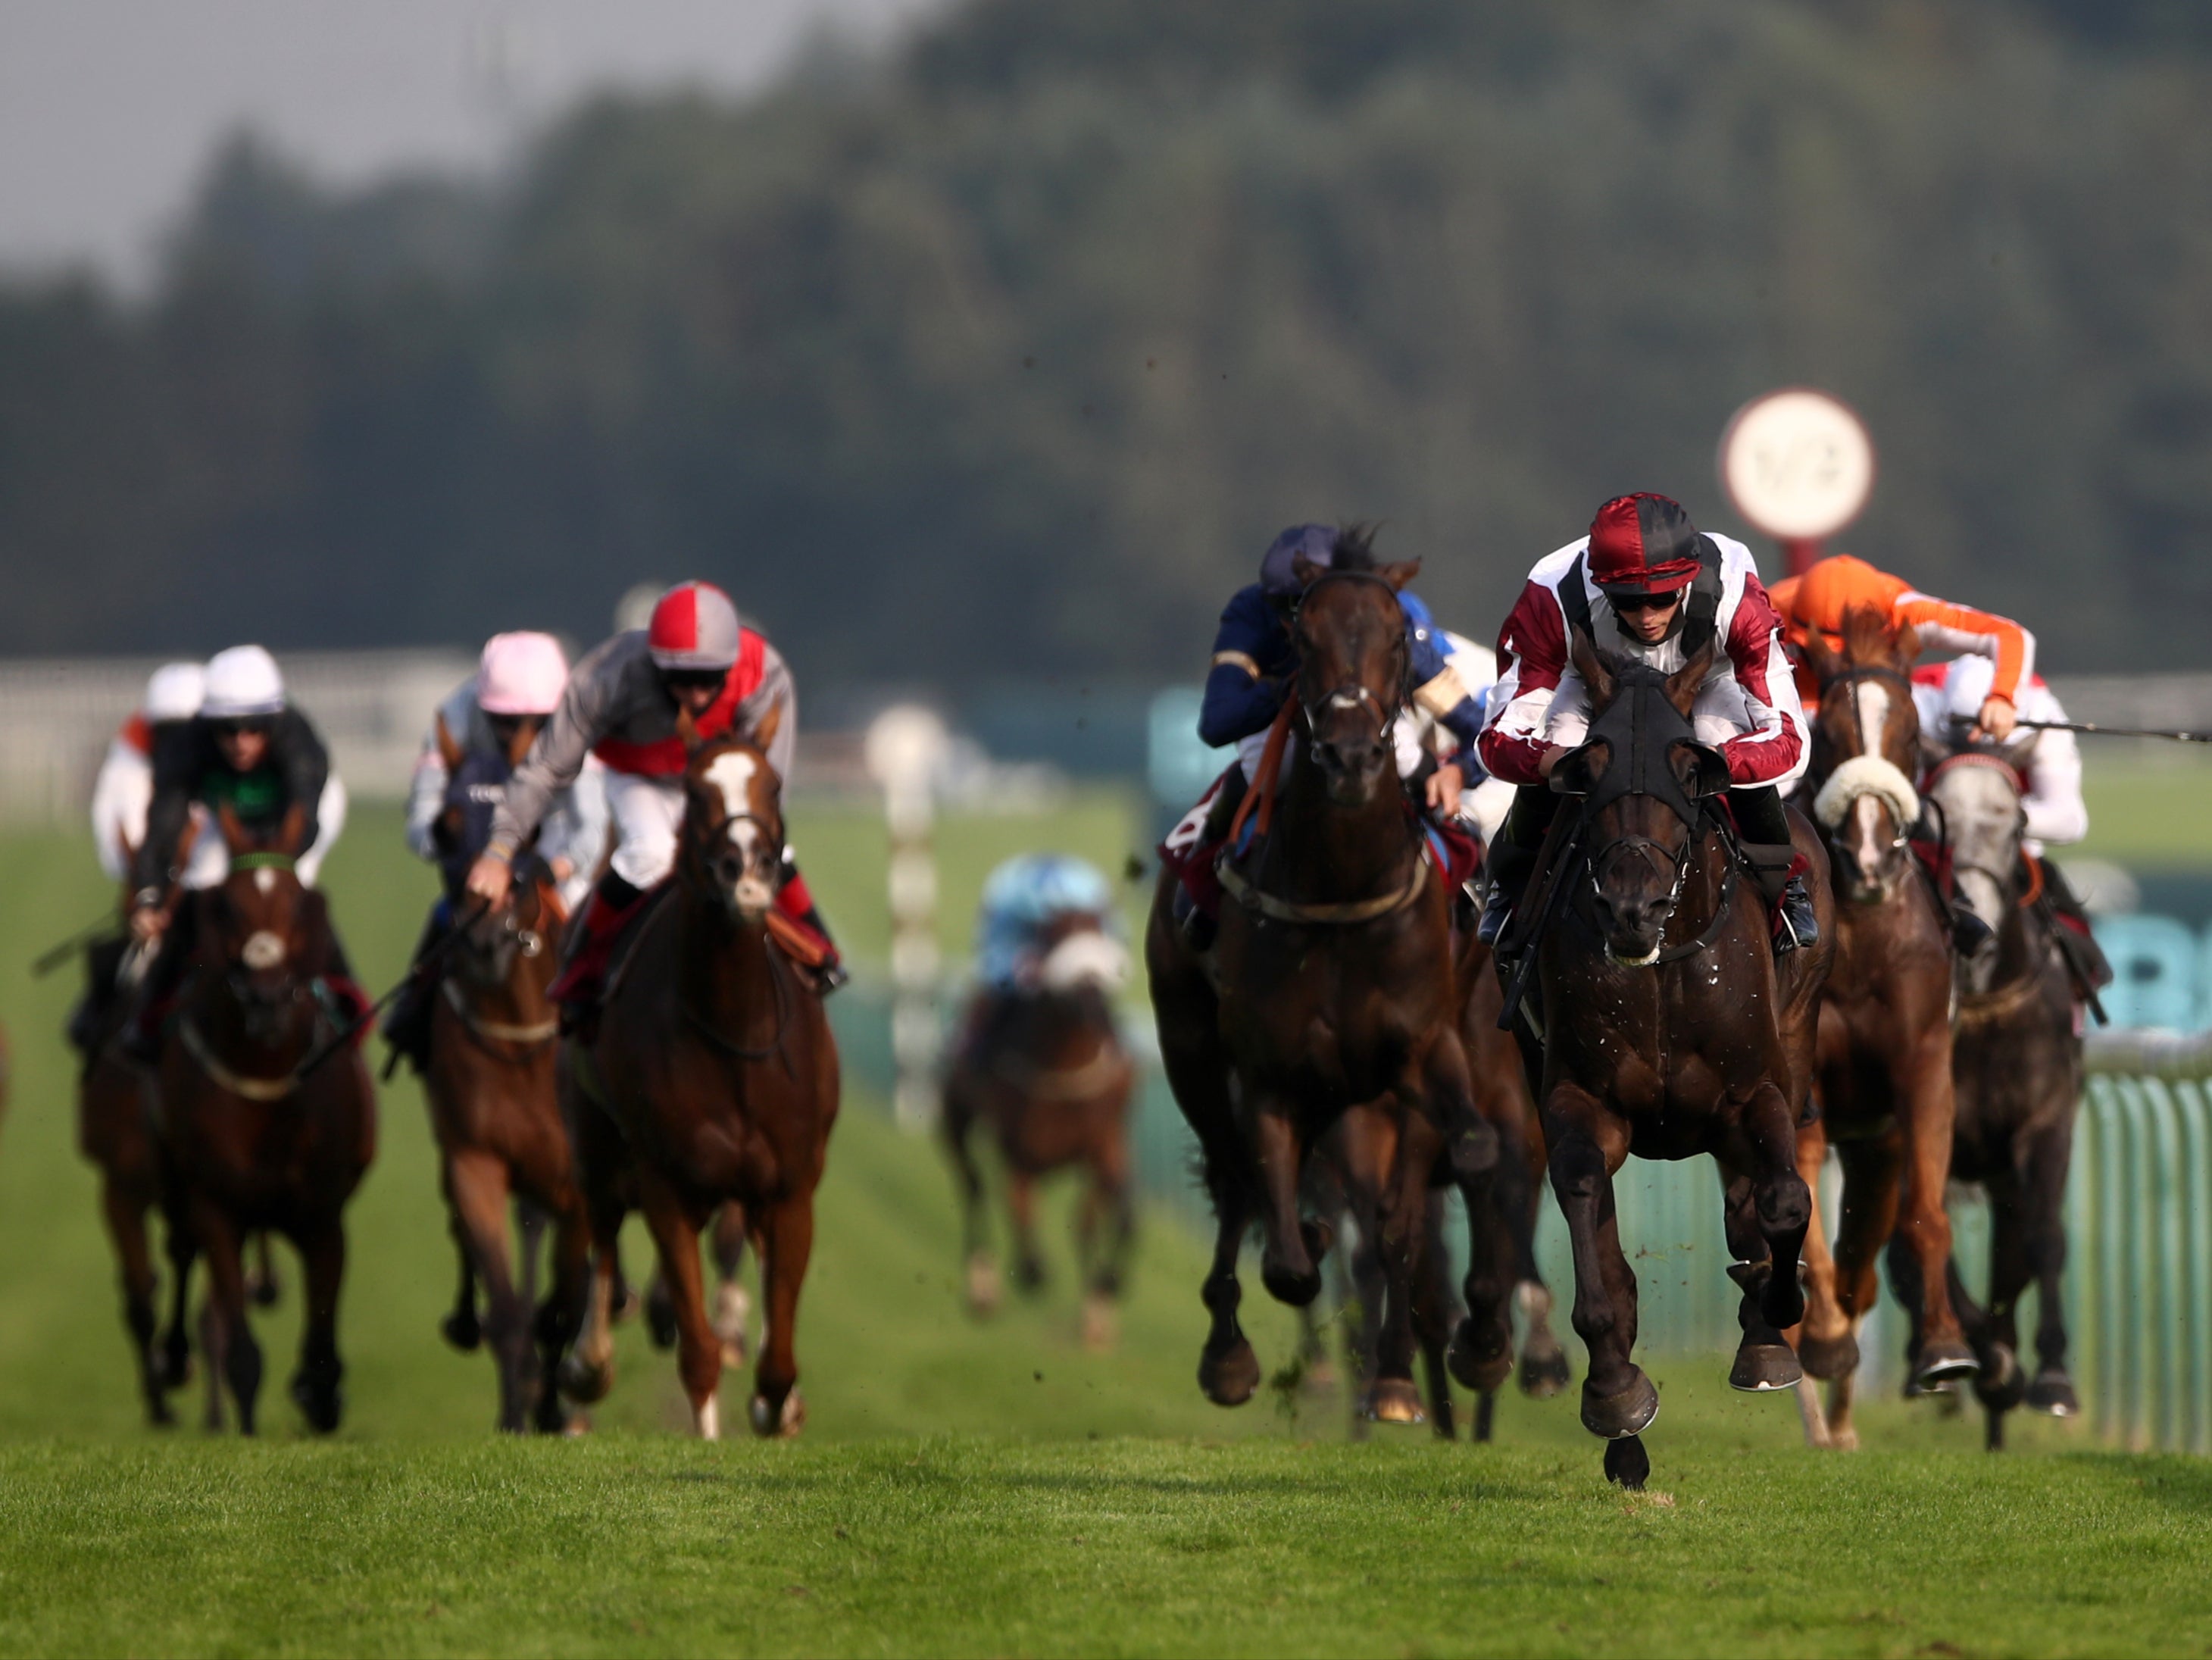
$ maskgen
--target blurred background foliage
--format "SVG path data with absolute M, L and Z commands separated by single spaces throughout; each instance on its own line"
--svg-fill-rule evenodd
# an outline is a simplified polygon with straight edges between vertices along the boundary
M 215 158 L 153 294 L 124 299 L 88 277 L 0 283 L 0 651 L 461 642 L 526 623 L 596 638 L 622 588 L 645 577 L 712 575 L 765 621 L 807 678 L 964 685 L 988 675 L 1195 674 L 1218 605 L 1279 525 L 1307 518 L 1379 517 L 1387 551 L 1427 560 L 1423 587 L 1455 625 L 1486 637 L 1531 561 L 1578 532 L 1604 495 L 1656 487 L 1724 529 L 1711 450 L 1735 405 L 1778 382 L 1813 381 L 1856 404 L 1883 449 L 1875 505 L 1845 544 L 1932 588 L 2021 615 L 2060 668 L 2148 667 L 2202 660 L 2212 556 L 2212 11 L 2177 0 L 1966 0 L 1941 8 L 1881 0 L 1275 0 L 1253 6 L 1166 0 L 981 0 L 950 10 L 882 58 L 821 46 L 769 94 L 742 102 L 672 94 L 596 101 L 541 131 L 501 179 L 410 177 L 333 192 L 246 136 Z

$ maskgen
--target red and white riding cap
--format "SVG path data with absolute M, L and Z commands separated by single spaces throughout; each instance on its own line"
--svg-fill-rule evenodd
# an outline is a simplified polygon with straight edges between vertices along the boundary
M 742 633 L 737 609 L 726 593 L 710 583 L 693 580 L 672 587 L 654 605 L 648 629 L 648 647 L 653 661 L 664 671 L 727 670 L 738 660 Z

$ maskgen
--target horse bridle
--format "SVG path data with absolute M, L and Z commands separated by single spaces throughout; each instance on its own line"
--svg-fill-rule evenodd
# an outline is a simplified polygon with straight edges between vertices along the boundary
M 1394 726 L 1411 699 L 1412 660 L 1401 624 L 1395 635 L 1395 648 L 1399 663 L 1394 700 L 1388 707 L 1367 685 L 1355 680 L 1328 690 L 1315 699 L 1297 698 L 1310 733 L 1316 730 L 1317 712 L 1327 706 L 1365 703 L 1373 707 L 1378 717 L 1377 739 L 1387 746 Z M 1362 570 L 1328 570 L 1306 586 L 1291 613 L 1291 638 L 1300 657 L 1300 672 L 1310 657 L 1299 623 L 1304 606 L 1315 590 L 1329 582 L 1364 581 L 1383 588 L 1389 596 L 1395 611 L 1399 605 L 1399 590 L 1380 574 Z
M 1931 795 L 1934 784 L 1943 773 L 1961 767 L 1997 768 L 2013 780 L 2016 794 L 2023 788 L 2018 769 L 2001 755 L 1984 750 L 1969 749 L 1957 751 L 1943 758 L 1928 775 L 1923 799 L 1942 823 L 1942 843 L 1947 849 L 1951 846 L 1948 828 L 1941 803 Z M 2010 896 L 2012 879 L 2008 875 L 1977 863 L 1960 861 L 1953 852 L 1951 866 L 1954 872 L 1967 871 L 1984 876 L 1993 883 L 2001 896 Z

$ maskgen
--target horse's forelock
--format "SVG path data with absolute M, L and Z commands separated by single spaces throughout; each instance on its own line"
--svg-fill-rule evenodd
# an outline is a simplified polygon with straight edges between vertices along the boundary
M 1844 618 L 1843 639 L 1844 664 L 1852 666 L 1897 666 L 1903 630 L 1884 611 L 1871 605 L 1853 605 L 1847 610 Z

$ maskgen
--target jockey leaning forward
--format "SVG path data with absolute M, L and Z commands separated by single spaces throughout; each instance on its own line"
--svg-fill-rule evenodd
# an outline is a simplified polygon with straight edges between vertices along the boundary
M 1210 948 L 1216 928 L 1219 893 L 1213 869 L 1247 789 L 1259 770 L 1268 731 L 1291 697 L 1298 666 L 1291 623 L 1304 587 L 1296 572 L 1300 558 L 1323 569 L 1369 570 L 1375 567 L 1366 533 L 1354 528 L 1308 523 L 1281 532 L 1262 557 L 1259 581 L 1237 591 L 1221 613 L 1199 720 L 1200 738 L 1211 747 L 1236 746 L 1237 757 L 1204 800 L 1171 833 L 1161 848 L 1163 858 L 1181 878 L 1175 910 L 1184 940 L 1196 952 Z M 1481 708 L 1445 657 L 1421 601 L 1402 591 L 1414 704 L 1456 741 L 1457 755 L 1424 774 L 1430 760 L 1415 722 L 1400 721 L 1395 741 L 1401 778 L 1422 780 L 1422 800 L 1439 818 L 1456 814 L 1473 764 L 1474 743 L 1482 726 Z
M 568 680 L 569 667 L 559 642 L 542 632 L 513 632 L 494 635 L 483 648 L 477 673 L 447 696 L 434 714 L 411 775 L 405 830 L 407 845 L 418 857 L 443 867 L 446 890 L 434 907 L 412 960 L 417 964 L 451 930 L 454 912 L 450 895 L 490 836 L 490 821 L 515 766 L 560 702 Z M 604 766 L 588 756 L 574 782 L 553 796 L 533 850 L 556 891 L 564 914 L 573 914 L 585 898 L 605 846 L 607 820 Z M 410 1056 L 419 1072 L 427 1067 L 435 976 L 410 975 L 384 1023 L 384 1035 L 394 1050 Z M 455 835 L 448 807 L 459 808 L 460 829 Z
M 1036 851 L 1015 856 L 995 866 L 985 882 L 979 904 L 975 939 L 978 985 L 955 1053 L 969 1055 L 988 1049 L 1018 1008 L 1043 994 L 1066 991 L 1085 982 L 1116 988 L 1127 976 L 1127 961 L 1113 886 L 1103 872 L 1085 860 L 1065 854 Z
M 780 778 L 787 779 L 796 738 L 795 687 L 786 663 L 759 632 L 742 625 L 732 600 L 712 584 L 694 581 L 675 586 L 656 603 L 647 629 L 619 633 L 578 661 L 551 717 L 509 781 L 493 817 L 490 842 L 468 873 L 466 891 L 496 908 L 506 902 L 513 860 L 544 823 L 558 794 L 574 784 L 593 754 L 605 764 L 607 801 L 617 842 L 606 872 L 593 888 L 568 963 L 550 989 L 553 998 L 582 1015 L 597 1006 L 615 939 L 647 893 L 671 875 L 684 811 L 685 725 L 699 740 L 761 733 L 775 714 L 766 756 Z M 775 909 L 821 958 L 808 975 L 817 991 L 831 990 L 846 978 L 821 917 L 787 848 Z
M 303 841 L 295 869 L 309 886 L 343 824 L 344 790 L 331 775 L 327 750 L 310 723 L 289 702 L 280 670 L 264 648 L 249 644 L 219 652 L 206 666 L 202 702 L 196 715 L 156 727 L 153 745 L 153 785 L 143 839 L 131 862 L 129 931 L 139 942 L 159 942 L 123 1047 L 132 1059 L 150 1064 L 158 1054 L 158 1024 L 193 952 L 192 907 L 176 907 L 179 889 L 220 883 L 228 866 L 204 873 L 197 847 L 214 834 L 206 818 L 226 806 L 248 830 L 271 831 L 296 809 L 303 817 Z M 334 934 L 332 971 L 322 978 L 325 988 L 356 1009 L 366 1005 Z M 188 825 L 194 825 L 190 850 L 185 847 Z
M 1480 937 L 1494 945 L 1525 886 L 1560 800 L 1546 785 L 1556 761 L 1584 740 L 1590 716 L 1587 688 L 1570 660 L 1571 630 L 1583 629 L 1599 648 L 1672 674 L 1711 644 L 1718 648 L 1690 714 L 1698 740 L 1720 750 L 1731 779 L 1727 796 L 1746 854 L 1778 915 L 1776 953 L 1817 941 L 1817 925 L 1777 787 L 1801 776 L 1809 760 L 1808 729 L 1776 617 L 1747 549 L 1733 539 L 1698 532 L 1680 505 L 1664 496 L 1638 492 L 1602 504 L 1589 532 L 1537 563 L 1498 636 L 1502 671 L 1479 745 L 1482 761 L 1492 774 L 1521 787 L 1492 848 Z

